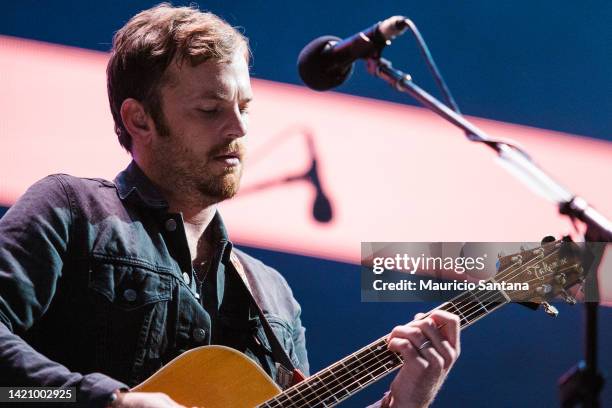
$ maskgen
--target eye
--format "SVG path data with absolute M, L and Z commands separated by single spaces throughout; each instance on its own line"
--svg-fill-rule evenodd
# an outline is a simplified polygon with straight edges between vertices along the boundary
M 199 111 L 205 114 L 210 115 L 215 114 L 219 112 L 219 109 L 215 107 L 215 108 L 198 109 L 198 111 Z
M 241 114 L 248 114 L 249 112 L 249 108 L 250 104 L 247 102 L 245 102 L 239 105 L 239 110 Z

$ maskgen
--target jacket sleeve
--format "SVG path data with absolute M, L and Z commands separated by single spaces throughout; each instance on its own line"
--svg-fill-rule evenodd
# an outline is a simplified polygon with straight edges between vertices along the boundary
M 309 365 L 306 347 L 305 330 L 302 324 L 300 316 L 301 312 L 300 305 L 294 300 L 296 307 L 297 311 L 293 323 L 293 343 L 294 341 L 296 355 L 300 363 L 299 368 L 302 372 L 306 376 L 310 375 L 309 370 Z
M 0 374 L 4 386 L 37 386 L 76 387 L 77 401 L 87 406 L 105 406 L 111 393 L 118 388 L 128 388 L 124 384 L 98 373 L 84 375 L 72 372 L 60 364 L 50 360 L 30 347 L 20 336 L 36 323 L 48 308 L 53 298 L 57 283 L 61 275 L 71 239 L 71 227 L 73 219 L 73 209 L 66 188 L 59 176 L 48 176 L 33 185 L 8 211 L 0 221 Z

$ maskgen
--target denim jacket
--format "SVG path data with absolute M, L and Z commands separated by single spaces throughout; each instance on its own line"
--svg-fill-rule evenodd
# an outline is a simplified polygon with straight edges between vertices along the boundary
M 51 175 L 34 184 L 9 210 L 0 221 L 0 380 L 0 385 L 76 386 L 78 402 L 86 406 L 103 406 L 114 389 L 138 384 L 176 356 L 191 348 L 208 344 L 222 344 L 238 349 L 256 361 L 274 378 L 276 370 L 268 341 L 242 282 L 229 259 L 232 250 L 243 264 L 251 290 L 278 338 L 295 365 L 307 374 L 309 370 L 299 306 L 285 280 L 278 272 L 231 246 L 218 212 L 207 230 L 214 250 L 203 281 L 199 281 L 192 266 L 181 214 L 168 212 L 168 204 L 134 162 L 113 181 L 79 178 L 63 174 Z

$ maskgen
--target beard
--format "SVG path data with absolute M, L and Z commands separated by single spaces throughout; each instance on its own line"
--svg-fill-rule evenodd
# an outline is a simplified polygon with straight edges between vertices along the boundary
M 207 205 L 220 202 L 233 197 L 238 191 L 242 174 L 242 162 L 237 166 L 226 167 L 221 170 L 214 168 L 213 163 L 215 157 L 226 152 L 239 152 L 241 157 L 244 157 L 244 146 L 237 140 L 215 146 L 203 157 L 186 146 L 178 145 L 179 138 L 167 135 L 159 138 L 157 143 L 152 146 L 152 155 L 156 164 L 158 180 L 163 180 L 164 190 L 169 191 L 174 195 L 180 196 L 191 201 L 197 201 Z
M 207 175 L 206 173 L 202 173 L 201 180 L 197 183 L 196 188 L 201 194 L 207 197 L 215 198 L 217 202 L 232 198 L 238 191 L 242 174 L 242 165 L 240 165 L 235 168 L 227 168 L 220 176 Z

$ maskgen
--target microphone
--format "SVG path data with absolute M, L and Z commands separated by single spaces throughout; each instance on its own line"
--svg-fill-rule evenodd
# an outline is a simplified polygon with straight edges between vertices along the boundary
M 348 79 L 352 72 L 354 62 L 358 59 L 364 59 L 379 56 L 383 48 L 391 43 L 396 36 L 403 34 L 407 27 L 406 17 L 401 16 L 393 16 L 379 23 L 344 40 L 333 36 L 322 36 L 312 41 L 303 48 L 298 57 L 298 71 L 303 82 L 309 87 L 318 91 L 324 91 L 336 87 Z
M 308 147 L 312 161 L 311 167 L 305 174 L 304 178 L 308 179 L 315 188 L 315 198 L 313 202 L 312 213 L 315 220 L 321 223 L 329 223 L 333 217 L 333 213 L 331 203 L 327 195 L 323 190 L 318 173 L 317 159 L 313 141 L 311 136 L 308 132 L 306 136 Z

